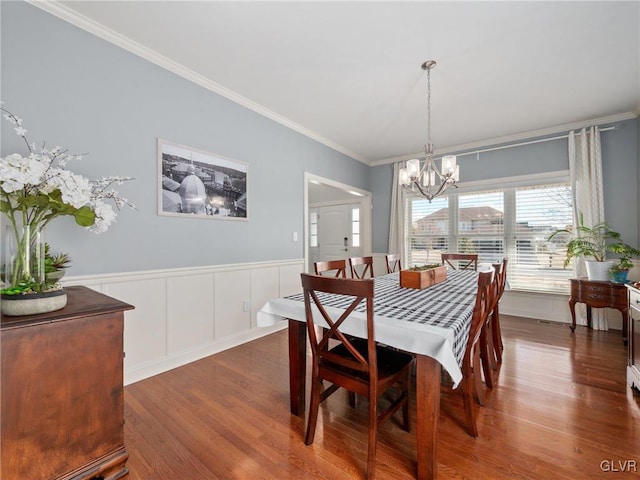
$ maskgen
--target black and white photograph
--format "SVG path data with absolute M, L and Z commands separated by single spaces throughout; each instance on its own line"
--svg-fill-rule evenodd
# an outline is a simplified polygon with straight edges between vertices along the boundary
M 158 213 L 162 215 L 199 217 L 238 220 L 247 220 L 247 173 L 248 167 L 245 163 L 158 139 L 159 185 Z

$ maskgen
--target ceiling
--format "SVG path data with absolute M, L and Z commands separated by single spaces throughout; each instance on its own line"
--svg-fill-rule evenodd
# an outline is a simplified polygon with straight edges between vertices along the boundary
M 640 104 L 640 2 L 626 2 L 248 2 L 129 2 L 71 1 L 42 7 L 175 71 L 371 166 L 414 155 L 421 150 L 426 138 L 426 73 L 419 67 L 425 60 L 434 59 L 438 65 L 432 72 L 432 139 L 436 146 L 436 154 L 528 135 L 596 119 L 637 116 Z

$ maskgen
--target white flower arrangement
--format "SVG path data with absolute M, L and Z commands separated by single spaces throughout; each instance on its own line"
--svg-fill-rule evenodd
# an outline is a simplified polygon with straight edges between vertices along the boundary
M 21 234 L 27 226 L 31 232 L 39 231 L 56 217 L 69 215 L 74 217 L 77 224 L 97 234 L 105 232 L 115 220 L 116 216 L 113 206 L 119 209 L 124 206 L 135 208 L 126 199 L 119 196 L 112 186 L 132 179 L 128 177 L 106 177 L 99 180 L 90 180 L 67 169 L 68 162 L 82 160 L 82 155 L 72 155 L 60 147 L 36 149 L 35 144 L 28 142 L 22 120 L 10 112 L 0 107 L 5 119 L 13 124 L 16 134 L 23 138 L 28 150 L 26 157 L 19 153 L 14 153 L 0 159 L 0 212 L 8 217 L 14 230 L 18 251 L 17 258 L 12 262 L 10 279 L 5 270 L 5 283 L 9 285 L 2 292 L 22 293 L 28 291 L 39 291 L 43 287 L 34 280 L 29 263 L 29 251 L 32 246 L 33 236 Z

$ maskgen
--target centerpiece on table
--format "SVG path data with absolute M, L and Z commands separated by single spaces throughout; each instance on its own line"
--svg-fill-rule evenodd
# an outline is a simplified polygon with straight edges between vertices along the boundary
M 44 238 L 44 228 L 54 219 L 61 216 L 73 216 L 77 224 L 97 234 L 105 232 L 117 216 L 112 205 L 119 209 L 123 206 L 133 207 L 127 200 L 119 196 L 112 186 L 131 179 L 130 177 L 106 177 L 99 180 L 90 180 L 67 169 L 68 162 L 82 160 L 82 155 L 73 155 L 61 147 L 47 148 L 38 148 L 27 140 L 22 119 L 0 107 L 4 118 L 12 124 L 17 135 L 23 139 L 26 146 L 26 156 L 16 152 L 0 159 L 0 211 L 8 221 L 3 231 L 3 265 L 0 277 L 2 281 L 1 298 L 1 310 L 6 315 L 25 315 L 48 312 L 63 308 L 66 304 L 66 294 L 55 275 L 51 275 L 52 267 L 56 263 L 54 271 L 68 264 L 68 257 L 53 259 L 49 253 Z
M 400 286 L 406 288 L 423 289 L 438 283 L 444 282 L 447 278 L 447 270 L 444 265 L 436 264 L 427 264 L 429 265 L 417 266 L 404 270 L 400 270 Z

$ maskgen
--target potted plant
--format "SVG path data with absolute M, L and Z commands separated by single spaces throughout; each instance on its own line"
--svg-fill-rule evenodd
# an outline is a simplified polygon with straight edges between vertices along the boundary
M 634 267 L 634 265 L 631 258 L 640 256 L 640 250 L 636 249 L 625 244 L 619 244 L 611 246 L 613 247 L 613 252 L 621 255 L 617 263 L 612 266 L 610 270 L 610 278 L 612 282 L 625 284 L 627 281 L 627 276 L 630 269 Z
M 44 268 L 46 281 L 53 283 L 59 282 L 64 276 L 66 267 L 67 269 L 70 265 L 71 259 L 67 253 L 52 253 L 50 250 L 50 245 L 45 242 L 44 261 Z
M 551 240 L 561 235 L 569 235 L 573 238 L 568 242 L 564 266 L 567 267 L 573 258 L 584 257 L 589 280 L 596 280 L 605 281 L 609 280 L 609 273 L 615 262 L 614 260 L 607 260 L 607 253 L 625 254 L 626 251 L 633 256 L 640 254 L 638 250 L 624 243 L 621 239 L 621 233 L 614 231 L 606 222 L 601 222 L 590 227 L 584 224 L 584 217 L 580 213 L 578 226 L 576 232 L 566 229 L 560 229 L 551 234 L 547 240 Z

